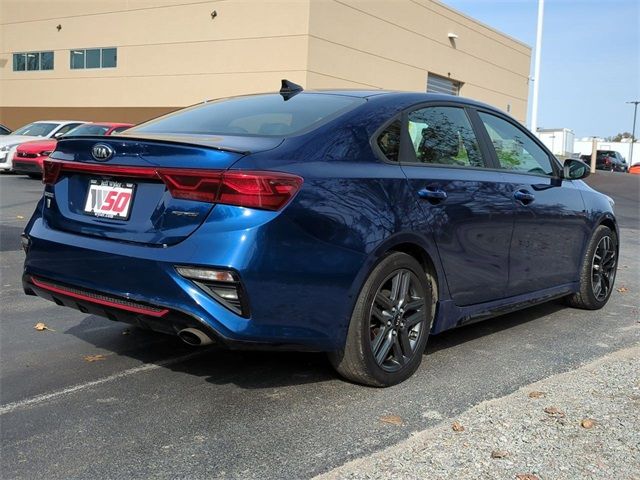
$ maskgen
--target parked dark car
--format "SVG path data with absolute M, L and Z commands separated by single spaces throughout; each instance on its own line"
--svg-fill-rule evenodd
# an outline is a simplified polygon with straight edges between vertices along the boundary
M 0 135 L 8 135 L 12 133 L 12 130 L 5 126 L 1 124 L 0 125 Z
M 598 150 L 596 160 L 596 169 L 602 170 L 606 170 L 614 172 L 625 172 L 628 170 L 628 166 L 626 162 L 620 153 L 616 151 L 610 150 Z
M 571 158 L 561 165 L 539 140 L 513 118 L 483 103 L 446 95 L 373 91 L 334 91 L 306 92 L 286 81 L 280 93 L 230 98 L 201 104 L 149 121 L 114 137 L 62 138 L 44 166 L 44 195 L 24 232 L 23 244 L 26 251 L 23 282 L 25 292 L 79 310 L 175 335 L 193 346 L 215 342 L 232 348 L 268 348 L 325 351 L 340 374 L 354 382 L 385 387 L 407 379 L 419 367 L 429 335 L 563 296 L 573 308 L 599 309 L 608 301 L 616 274 L 619 235 L 612 200 L 579 180 L 589 174 L 585 163 Z

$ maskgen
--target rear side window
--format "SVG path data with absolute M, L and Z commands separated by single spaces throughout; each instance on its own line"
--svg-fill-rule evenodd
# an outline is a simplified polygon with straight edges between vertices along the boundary
M 496 116 L 482 112 L 478 112 L 481 119 L 488 133 L 496 153 L 501 168 L 526 173 L 547 175 L 552 176 L 554 172 L 550 158 L 544 150 L 539 146 L 521 129 L 510 122 Z
M 159 133 L 258 136 L 289 136 L 317 126 L 366 102 L 363 98 L 338 95 L 320 94 L 306 94 L 302 93 L 294 96 L 285 101 L 280 94 L 257 95 L 225 99 L 203 104 L 186 109 L 152 120 L 130 130 L 132 132 Z
M 408 113 L 408 130 L 415 156 L 414 161 L 418 163 L 474 167 L 483 167 L 484 163 L 480 152 L 479 145 L 470 122 L 464 109 L 455 107 L 428 107 Z
M 397 162 L 399 158 L 401 131 L 401 124 L 400 120 L 396 120 L 385 128 L 381 134 L 378 137 L 376 142 L 380 150 L 389 161 Z

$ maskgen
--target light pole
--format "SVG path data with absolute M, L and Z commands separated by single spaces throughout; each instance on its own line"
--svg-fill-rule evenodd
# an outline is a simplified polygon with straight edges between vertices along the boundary
M 537 134 L 538 102 L 540 79 L 541 48 L 542 42 L 543 21 L 544 13 L 544 0 L 538 0 L 538 10 L 537 27 L 536 42 L 534 62 L 534 67 L 532 109 L 531 122 L 530 129 L 532 133 Z
M 629 157 L 629 166 L 631 166 L 633 161 L 633 152 L 635 140 L 635 132 L 636 122 L 637 108 L 640 101 L 630 101 L 625 103 L 630 104 L 634 104 L 634 114 L 632 132 L 631 145 Z

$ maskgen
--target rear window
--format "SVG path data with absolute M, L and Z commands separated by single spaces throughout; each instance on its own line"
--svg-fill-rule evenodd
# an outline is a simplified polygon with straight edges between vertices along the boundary
M 175 112 L 130 129 L 127 133 L 143 133 L 192 134 L 256 136 L 270 136 L 277 137 L 293 135 L 317 126 L 366 102 L 362 98 L 338 95 L 322 94 L 298 94 L 285 101 L 280 94 L 269 94 L 230 98 L 206 103 Z
M 615 157 L 615 151 L 597 151 L 597 156 L 606 156 Z

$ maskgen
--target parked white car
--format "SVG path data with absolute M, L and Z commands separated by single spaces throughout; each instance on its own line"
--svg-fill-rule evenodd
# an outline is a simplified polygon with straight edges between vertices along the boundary
M 0 136 L 0 172 L 11 172 L 13 168 L 13 156 L 18 145 L 30 141 L 46 138 L 57 138 L 68 132 L 72 129 L 87 122 L 81 121 L 37 121 L 24 126 L 7 135 Z

